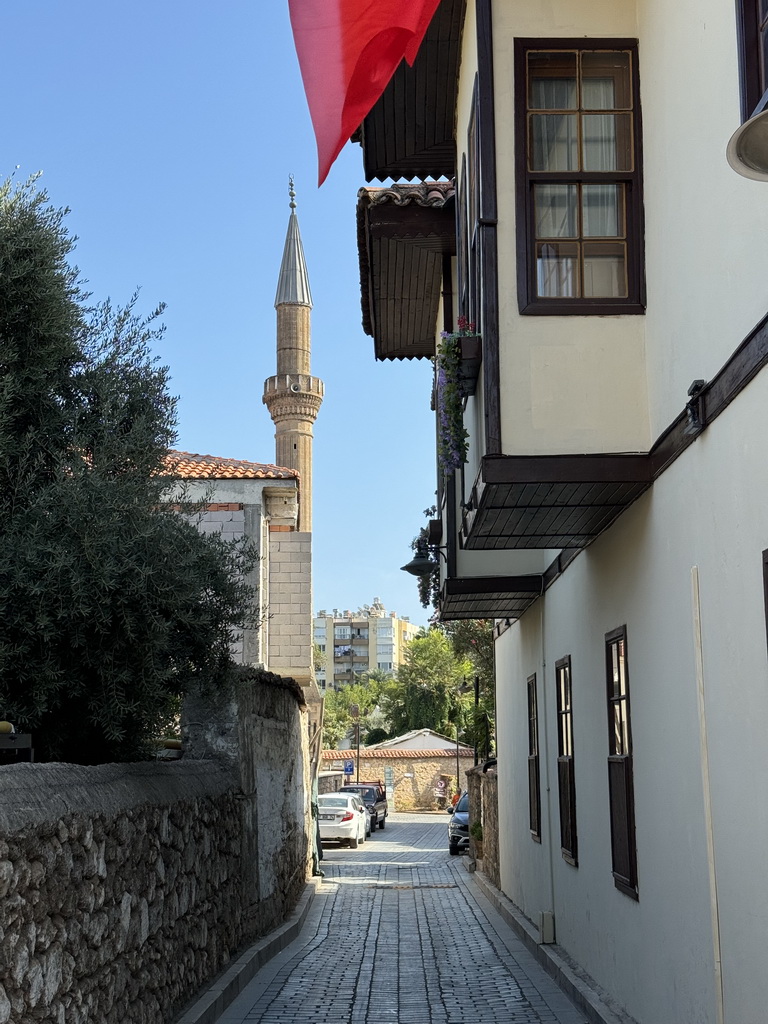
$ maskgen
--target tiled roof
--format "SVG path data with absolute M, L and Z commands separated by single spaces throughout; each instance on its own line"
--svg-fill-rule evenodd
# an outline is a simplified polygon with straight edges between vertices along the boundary
M 427 358 L 435 355 L 435 338 L 445 258 L 456 254 L 455 189 L 452 182 L 428 181 L 424 182 L 393 184 L 384 188 L 365 187 L 358 190 L 357 227 L 363 330 L 374 339 L 374 353 L 377 359 Z
M 428 759 L 442 757 L 456 757 L 456 748 L 451 749 L 443 748 L 432 750 L 422 750 L 410 748 L 371 748 L 360 748 L 360 758 L 367 760 L 379 760 L 412 758 L 413 759 Z M 322 750 L 323 761 L 353 759 L 357 756 L 357 750 Z M 459 746 L 459 757 L 474 757 L 474 752 L 471 747 Z
M 390 204 L 401 206 L 412 204 L 423 207 L 435 206 L 442 207 L 455 196 L 455 188 L 453 182 L 426 181 L 414 183 L 393 184 L 387 187 L 364 187 L 358 190 L 358 200 L 371 206 Z
M 177 476 L 186 479 L 298 479 L 299 475 L 298 471 L 273 465 L 172 450 L 169 452 L 168 461 L 169 470 Z

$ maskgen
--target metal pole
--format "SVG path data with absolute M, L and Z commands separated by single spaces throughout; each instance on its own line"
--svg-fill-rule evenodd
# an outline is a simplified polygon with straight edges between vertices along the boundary
M 456 729 L 456 760 L 457 782 L 457 789 L 461 792 L 460 771 L 460 760 L 459 737 L 458 717 L 457 716 Z
M 474 681 L 474 698 L 475 718 L 474 741 L 474 765 L 477 766 L 479 761 L 478 752 L 478 738 L 477 734 L 479 711 L 479 693 L 480 679 L 479 675 L 476 675 Z
M 356 782 L 359 783 L 360 781 L 359 777 L 360 773 L 360 724 L 359 719 L 356 726 L 357 753 L 356 760 L 357 771 L 356 778 Z

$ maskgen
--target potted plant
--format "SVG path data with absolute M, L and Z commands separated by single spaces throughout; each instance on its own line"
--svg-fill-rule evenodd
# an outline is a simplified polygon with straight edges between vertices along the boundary
M 475 325 L 463 317 L 458 317 L 456 332 L 442 332 L 436 358 L 436 406 L 438 417 L 438 457 L 444 472 L 449 473 L 467 461 L 467 432 L 464 427 L 463 416 L 464 398 L 474 393 L 480 364 L 480 337 L 474 333 Z
M 481 822 L 476 821 L 470 826 L 469 833 L 473 841 L 474 850 L 476 859 L 483 859 L 483 828 Z

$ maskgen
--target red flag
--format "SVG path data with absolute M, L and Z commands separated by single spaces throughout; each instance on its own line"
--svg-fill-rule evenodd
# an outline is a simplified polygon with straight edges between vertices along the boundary
M 403 58 L 412 65 L 427 28 L 441 0 L 288 0 L 295 43 L 318 147 L 319 185 L 323 182 L 342 147 L 374 106 Z

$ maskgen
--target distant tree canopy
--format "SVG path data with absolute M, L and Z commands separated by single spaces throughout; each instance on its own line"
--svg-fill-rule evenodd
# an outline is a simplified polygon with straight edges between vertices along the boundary
M 380 704 L 384 695 L 392 684 L 392 677 L 376 669 L 360 676 L 357 682 L 343 685 L 338 691 L 331 689 L 326 691 L 324 703 L 323 732 L 323 743 L 326 748 L 337 749 L 350 733 L 357 720 L 350 711 L 355 705 L 358 709 L 362 745 L 379 742 L 388 736 L 385 719 L 380 710 Z
M 174 481 L 167 454 L 175 439 L 175 400 L 168 393 L 168 368 L 159 366 L 149 347 L 163 332 L 157 321 L 162 307 L 143 320 L 134 313 L 136 296 L 121 310 L 107 302 L 93 306 L 78 284 L 78 270 L 67 262 L 74 245 L 63 224 L 66 210 L 53 209 L 33 179 L 24 185 L 0 184 L 0 716 L 32 734 L 38 759 L 94 763 L 141 758 L 191 683 L 214 685 L 227 674 L 232 636 L 245 624 L 254 595 L 243 579 L 254 558 L 250 552 L 199 533 L 192 521 L 164 499 Z
M 324 743 L 326 747 L 338 747 L 350 733 L 354 721 L 348 710 L 352 704 L 360 708 L 361 742 L 370 745 L 418 729 L 428 728 L 452 737 L 458 734 L 463 743 L 477 745 L 480 755 L 492 752 L 495 715 L 492 622 L 484 620 L 467 620 L 435 626 L 415 637 L 407 647 L 404 661 L 394 679 L 376 671 L 364 675 L 353 685 L 345 685 L 338 692 L 330 690 L 326 693 L 324 719 Z M 479 679 L 477 708 L 474 700 L 475 676 Z
M 416 729 L 429 728 L 447 735 L 454 734 L 460 715 L 462 696 L 459 689 L 471 667 L 467 659 L 457 658 L 446 634 L 439 628 L 433 628 L 415 637 L 408 645 L 403 666 L 399 668 L 396 682 L 385 694 L 383 708 L 393 736 Z

